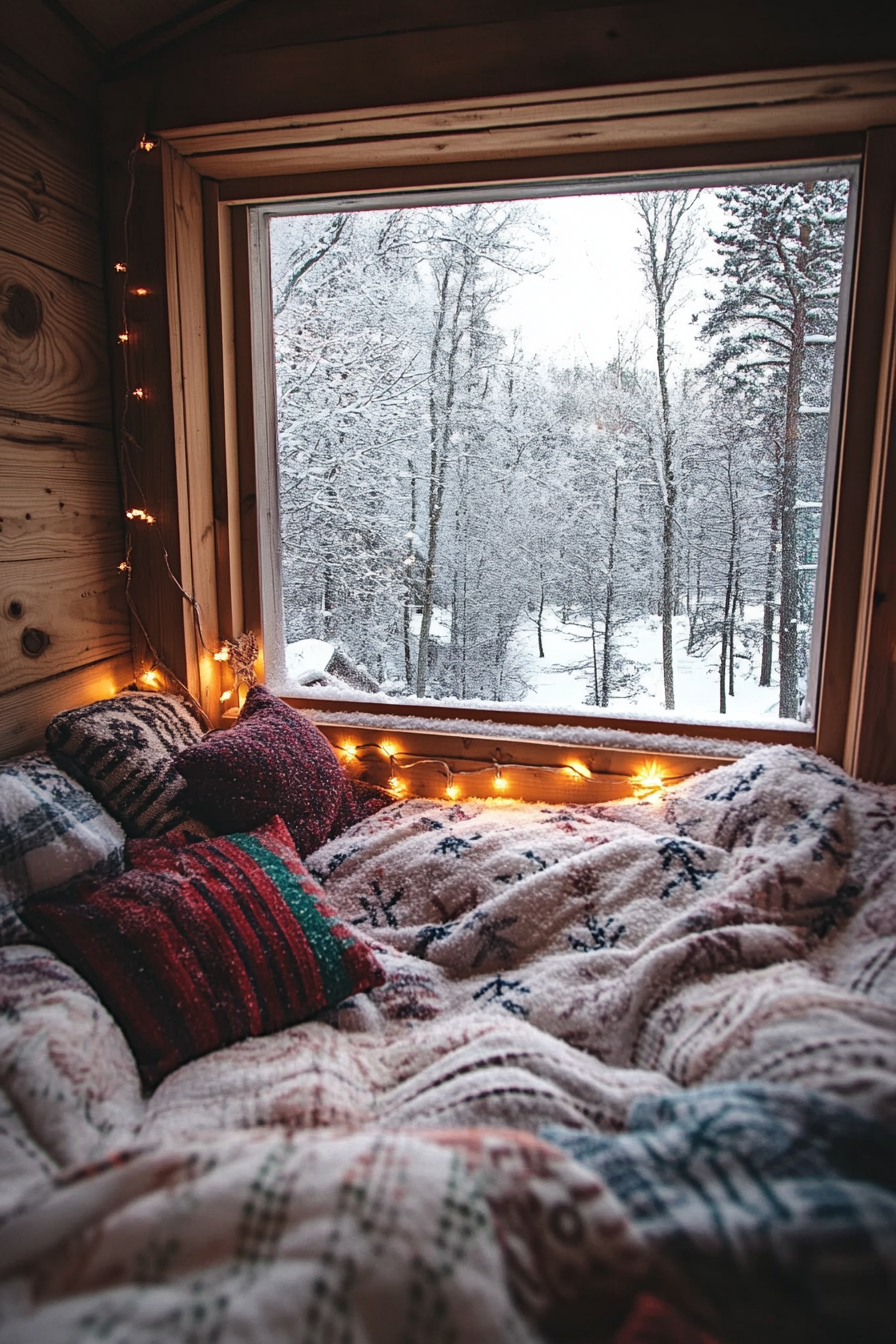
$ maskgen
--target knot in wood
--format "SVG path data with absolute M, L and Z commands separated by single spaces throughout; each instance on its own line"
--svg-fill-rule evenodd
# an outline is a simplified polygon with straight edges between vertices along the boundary
M 43 654 L 50 642 L 50 637 L 46 632 L 34 627 L 27 627 L 22 631 L 21 642 L 22 651 L 27 657 L 37 658 Z
M 40 297 L 32 290 L 17 283 L 12 283 L 5 290 L 6 307 L 3 313 L 3 320 L 8 329 L 15 335 L 25 339 L 34 336 L 41 327 L 43 319 L 43 307 Z

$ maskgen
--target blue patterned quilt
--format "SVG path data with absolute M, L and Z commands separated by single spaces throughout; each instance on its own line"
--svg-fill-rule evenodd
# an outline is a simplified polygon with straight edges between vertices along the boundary
M 568 1152 L 603 1179 L 620 1200 L 653 1253 L 658 1289 L 723 1338 L 755 1344 L 885 1343 L 896 1339 L 896 1133 L 833 1099 L 797 1089 L 756 1084 L 726 1084 L 635 1102 L 626 1135 L 595 1135 L 558 1126 L 544 1127 L 541 1136 Z

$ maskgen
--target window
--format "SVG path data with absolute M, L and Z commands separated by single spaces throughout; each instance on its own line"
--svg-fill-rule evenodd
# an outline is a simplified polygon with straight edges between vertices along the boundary
M 815 164 L 781 170 L 627 183 L 574 183 L 504 191 L 299 203 L 255 210 L 260 266 L 257 321 L 274 374 L 259 380 L 277 400 L 261 455 L 259 487 L 275 544 L 262 548 L 266 673 L 277 692 L 389 700 L 399 707 L 425 703 L 704 722 L 799 725 L 813 720 L 839 424 L 839 387 L 848 302 L 855 164 Z
M 353 703 L 324 685 L 286 689 L 282 588 L 271 581 L 280 564 L 276 406 L 270 289 L 266 282 L 268 214 L 394 204 L 376 193 L 438 192 L 441 203 L 537 195 L 535 183 L 548 181 L 547 192 L 625 186 L 632 190 L 671 184 L 680 188 L 792 176 L 793 165 L 826 165 L 851 182 L 844 273 L 850 272 L 848 305 L 840 303 L 830 419 L 830 447 L 823 498 L 796 496 L 823 505 L 807 684 L 809 723 L 773 718 L 739 729 L 733 711 L 687 727 L 688 738 L 702 737 L 701 752 L 730 739 L 812 745 L 864 779 L 896 778 L 893 670 L 896 532 L 886 526 L 896 498 L 896 441 L 893 436 L 896 278 L 896 103 L 889 69 L 845 66 L 834 71 L 779 71 L 426 104 L 168 130 L 163 133 L 159 207 L 165 219 L 164 271 L 157 276 L 168 303 L 149 316 L 161 350 L 171 338 L 172 408 L 170 417 L 153 413 L 140 472 L 165 488 L 166 534 L 179 536 L 180 569 L 202 612 L 202 640 L 191 610 L 182 627 L 148 607 L 150 634 L 214 720 L 220 713 L 221 679 L 207 649 L 248 629 L 260 633 L 265 610 L 265 679 L 294 704 L 317 707 L 320 720 L 362 709 L 366 718 L 441 720 L 493 735 L 500 723 L 539 730 L 624 727 L 628 733 L 670 734 L 669 710 L 651 714 L 594 705 L 553 715 L 548 709 L 510 710 L 507 700 L 468 710 L 434 698 L 407 712 L 408 698 L 356 692 Z M 166 582 L 164 567 L 150 558 L 147 595 Z

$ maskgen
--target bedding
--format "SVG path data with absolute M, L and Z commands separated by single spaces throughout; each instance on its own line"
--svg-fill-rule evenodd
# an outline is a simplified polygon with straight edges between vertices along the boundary
M 209 734 L 205 739 L 185 748 L 177 758 L 176 768 L 185 781 L 185 797 L 193 810 L 218 832 L 251 830 L 278 814 L 284 820 L 303 859 L 328 839 L 393 801 L 385 790 L 351 779 L 340 764 L 329 742 L 311 721 L 258 684 L 249 690 L 236 724 L 228 731 Z
M 892 1293 L 884 1287 L 892 1275 L 896 1221 L 896 1131 L 857 1115 L 849 1106 L 799 1089 L 750 1084 L 723 1084 L 640 1101 L 632 1108 L 625 1136 L 602 1136 L 548 1126 L 542 1135 L 580 1160 L 615 1192 L 648 1245 L 655 1249 L 658 1272 L 671 1283 L 685 1283 L 707 1318 L 735 1341 L 752 1341 L 767 1333 L 769 1317 L 774 1319 L 774 1336 L 796 1344 L 820 1344 L 851 1338 L 887 1341 L 893 1336 Z
M 383 982 L 383 971 L 362 939 L 338 919 L 298 857 L 284 822 L 277 817 L 258 830 L 175 847 L 151 840 L 132 842 L 128 851 L 136 866 L 113 882 L 82 887 L 81 892 L 41 895 L 31 900 L 22 914 L 42 940 L 82 973 L 122 1027 L 145 1081 L 152 1085 L 189 1060 L 251 1035 L 268 1035 Z
M 185 804 L 185 784 L 172 763 L 179 752 L 202 738 L 202 728 L 179 697 L 164 694 L 123 691 L 116 696 L 56 715 L 46 729 L 48 749 L 55 762 L 93 794 L 121 824 L 129 836 L 160 835 L 176 825 L 190 825 L 195 838 L 208 833 L 207 828 L 194 821 Z
M 120 826 L 86 790 L 50 761 L 44 753 L 33 752 L 0 766 L 0 943 L 33 941 L 34 934 L 21 921 L 20 912 L 29 895 L 62 889 L 81 877 L 114 877 L 123 869 L 125 836 Z
M 648 1339 L 657 1319 L 682 1339 L 789 1341 L 802 1306 L 828 1332 L 806 1337 L 877 1341 L 896 1304 L 896 1229 L 890 1159 L 896 1118 L 896 790 L 859 784 L 811 753 L 772 747 L 677 786 L 657 801 L 596 806 L 412 800 L 387 807 L 321 847 L 306 860 L 332 908 L 383 964 L 385 983 L 276 1034 L 248 1038 L 183 1065 L 147 1093 L 122 1033 L 87 983 L 48 950 L 21 944 L 0 949 L 0 1266 L 0 1340 L 108 1340 L 499 1341 Z M 817 1239 L 819 1208 L 829 1213 L 830 1240 Z

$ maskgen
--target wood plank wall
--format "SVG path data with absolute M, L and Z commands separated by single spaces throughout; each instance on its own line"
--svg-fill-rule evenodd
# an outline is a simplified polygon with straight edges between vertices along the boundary
M 782 4 L 780 0 L 632 0 L 394 0 L 330 0 L 325 4 L 296 0 L 248 0 L 216 20 L 116 74 L 148 76 L 153 124 L 159 129 L 466 98 L 490 97 L 735 73 L 887 59 L 896 53 L 896 21 L 891 5 L 858 0 L 848 7 L 830 0 Z
M 123 528 L 113 435 L 100 204 L 97 57 L 50 6 L 34 1 L 0 15 L 0 531 L 0 757 L 42 745 L 45 724 L 57 711 L 110 694 L 133 679 L 129 626 L 122 573 Z

